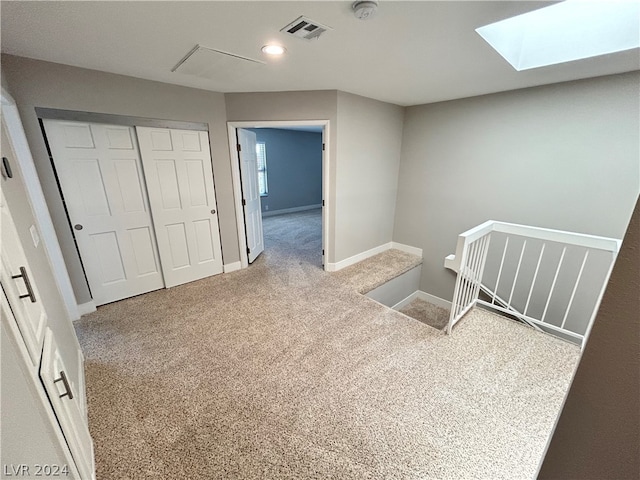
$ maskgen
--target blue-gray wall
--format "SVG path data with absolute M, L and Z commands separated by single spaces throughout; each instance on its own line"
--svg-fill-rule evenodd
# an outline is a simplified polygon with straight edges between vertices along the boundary
M 258 142 L 264 142 L 266 146 L 268 188 L 268 195 L 261 199 L 263 212 L 280 210 L 313 205 L 320 205 L 322 201 L 322 134 L 318 133 L 266 128 L 251 129 L 256 133 Z

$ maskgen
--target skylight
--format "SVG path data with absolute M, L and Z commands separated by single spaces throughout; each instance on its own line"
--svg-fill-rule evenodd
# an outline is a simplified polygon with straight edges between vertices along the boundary
M 623 51 L 640 47 L 640 2 L 636 0 L 610 0 L 602 1 L 580 0 L 569 0 L 475 29 L 486 41 L 518 71 L 525 70 Z

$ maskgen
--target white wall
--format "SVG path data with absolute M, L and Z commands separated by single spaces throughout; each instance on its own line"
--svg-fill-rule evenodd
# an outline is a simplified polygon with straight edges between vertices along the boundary
M 335 260 L 340 261 L 392 241 L 397 192 L 404 109 L 398 106 L 343 92 L 338 92 L 338 137 L 336 171 L 336 239 Z
M 421 290 L 445 299 L 452 299 L 454 276 L 443 268 L 443 257 L 454 252 L 458 234 L 489 219 L 622 238 L 640 188 L 640 72 L 624 74 L 420 106 L 406 108 L 394 236 L 394 241 L 423 248 L 424 256 Z

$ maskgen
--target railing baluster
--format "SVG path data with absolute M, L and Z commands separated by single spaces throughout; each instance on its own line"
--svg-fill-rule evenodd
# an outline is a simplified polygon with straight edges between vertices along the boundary
M 509 242 L 509 236 L 507 236 L 506 239 L 499 270 L 494 291 L 494 294 L 492 300 L 492 304 L 495 304 L 495 299 L 498 292 L 499 281 L 500 281 L 502 271 Z
M 447 334 L 451 334 L 452 327 L 461 310 L 461 304 L 460 306 L 462 291 L 462 285 L 464 274 L 464 269 L 468 252 L 467 253 L 468 245 L 463 245 L 459 269 L 455 285 L 452 306 L 449 321 L 447 328 Z
M 475 247 L 473 263 L 471 267 L 472 274 L 472 278 L 469 303 L 472 303 L 475 299 L 474 297 L 475 287 L 478 280 L 477 275 L 480 262 L 481 251 L 481 247 L 482 239 L 478 239 L 475 243 Z
M 471 297 L 472 302 L 476 300 L 477 287 L 480 281 L 479 274 L 481 264 L 482 260 L 482 253 L 484 241 L 484 237 L 477 240 L 477 246 L 474 264 L 473 267 L 473 275 L 474 273 Z
M 562 252 L 554 277 L 551 287 L 543 313 L 541 320 L 542 323 L 545 323 L 546 314 L 556 283 L 560 269 L 562 265 L 563 261 L 567 248 L 568 247 L 564 246 Z
M 518 263 L 513 282 L 508 301 L 508 307 L 511 307 L 511 302 L 512 298 L 518 278 L 521 265 L 525 250 L 526 250 L 527 240 L 524 240 L 523 246 L 521 252 Z
M 578 285 L 581 279 L 587 259 L 589 255 L 589 250 L 587 249 L 584 256 L 581 267 L 579 271 L 578 276 L 571 295 L 561 326 L 562 329 L 564 329 L 565 324 L 577 290 Z
M 469 303 L 470 295 L 470 285 L 471 267 L 473 264 L 476 247 L 476 242 L 473 242 L 469 247 L 469 253 L 467 258 L 467 262 L 465 266 L 465 273 L 464 277 L 465 281 L 465 286 L 463 298 L 463 308 L 466 308 Z
M 546 246 L 546 242 L 544 243 L 543 243 L 539 257 L 532 281 L 524 311 L 524 315 L 526 315 L 528 310 L 529 305 L 533 290 L 536 281 L 544 251 Z
M 484 272 L 484 268 L 486 263 L 486 258 L 489 245 L 490 241 L 490 234 L 482 238 L 481 250 L 480 257 L 480 269 L 479 267 L 477 282 L 475 286 L 474 299 L 478 298 Z

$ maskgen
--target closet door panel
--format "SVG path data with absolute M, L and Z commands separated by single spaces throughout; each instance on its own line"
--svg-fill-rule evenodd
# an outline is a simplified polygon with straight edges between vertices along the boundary
M 61 188 L 90 289 L 96 306 L 165 287 L 163 279 L 136 136 L 133 127 L 52 120 L 45 120 L 44 124 Z
M 158 244 L 164 277 L 167 287 L 173 286 L 221 273 L 223 270 L 211 157 L 207 132 L 143 127 L 136 127 Z

